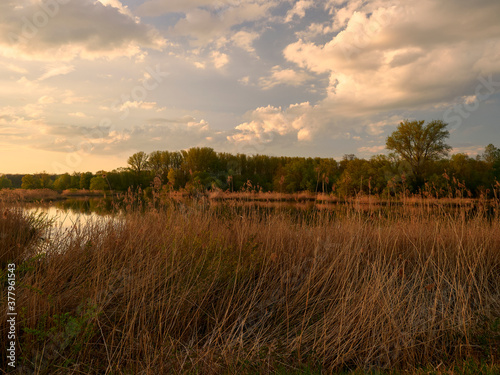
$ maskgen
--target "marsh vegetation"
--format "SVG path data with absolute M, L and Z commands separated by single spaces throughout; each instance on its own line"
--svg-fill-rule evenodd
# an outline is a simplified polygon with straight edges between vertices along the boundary
M 37 244 L 44 222 L 33 222 L 33 215 L 3 203 L 0 224 L 2 239 L 1 263 L 17 263 L 18 346 L 18 373 L 56 374 L 75 373 L 93 374 L 170 373 L 321 373 L 380 370 L 416 373 L 498 372 L 500 309 L 500 220 L 498 200 L 487 200 L 443 202 L 404 197 L 385 204 L 371 204 L 367 197 L 321 208 L 316 205 L 292 208 L 281 202 L 254 204 L 243 198 L 211 201 L 203 197 L 189 201 L 157 194 L 150 200 L 133 193 L 120 200 L 123 219 L 119 223 L 94 219 L 45 243 L 41 253 Z M 6 321 L 0 322 L 2 345 L 6 345 Z M 6 276 L 2 270 L 2 287 Z

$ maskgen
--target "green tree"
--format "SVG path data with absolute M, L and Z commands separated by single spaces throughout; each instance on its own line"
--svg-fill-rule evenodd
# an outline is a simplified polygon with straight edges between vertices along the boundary
M 496 147 L 492 144 L 489 144 L 485 149 L 483 156 L 483 158 L 486 162 L 491 172 L 493 179 L 500 180 L 500 149 Z
M 71 176 L 67 173 L 58 177 L 54 182 L 54 188 L 57 190 L 65 190 L 71 187 Z
M 75 172 L 71 175 L 70 184 L 69 188 L 74 189 L 78 189 L 80 185 L 80 174 L 76 172 Z
M 352 155 L 345 155 L 341 163 L 342 165 L 343 171 L 338 181 L 338 191 L 341 195 L 348 196 L 355 195 L 361 192 L 365 192 L 368 193 L 369 189 L 369 183 L 370 179 L 369 172 L 369 162 L 364 159 L 360 159 Z
M 36 174 L 35 177 L 36 178 L 39 180 L 40 187 L 43 189 L 52 189 L 53 187 L 53 181 L 50 176 L 45 172 L 41 172 L 43 173 Z
M 90 187 L 90 182 L 93 176 L 94 175 L 90 172 L 80 173 L 80 183 L 79 185 L 80 189 L 87 189 L 87 191 Z
M 187 171 L 190 171 L 190 173 L 201 172 L 213 173 L 218 171 L 218 157 L 216 153 L 212 148 L 205 147 L 199 148 L 200 147 L 190 148 L 188 151 L 183 151 L 184 167 Z
M 40 188 L 39 182 L 40 181 L 33 176 L 34 175 L 28 174 L 22 178 L 22 183 L 21 188 L 24 189 L 36 189 Z
M 21 188 L 26 189 L 42 189 L 46 188 L 50 189 L 53 188 L 53 181 L 47 173 L 43 172 L 38 174 L 30 175 L 25 175 L 22 179 L 22 183 Z
M 405 120 L 399 124 L 398 128 L 387 138 L 386 145 L 387 149 L 393 151 L 400 157 L 409 164 L 413 175 L 415 188 L 420 188 L 424 182 L 424 176 L 427 165 L 430 161 L 437 160 L 441 157 L 446 156 L 452 148 L 444 142 L 449 136 L 449 132 L 446 130 L 447 124 L 439 120 L 435 120 L 424 125 L 425 121 L 411 121 Z
M 147 169 L 148 165 L 148 161 L 149 157 L 146 153 L 141 151 L 136 153 L 129 157 L 127 162 L 130 167 L 131 170 L 135 172 L 139 177 L 143 171 Z
M 0 189 L 9 188 L 11 188 L 13 185 L 11 180 L 5 176 L 4 175 L 0 175 Z
M 276 190 L 292 193 L 299 191 L 314 191 L 317 184 L 317 178 L 315 174 L 314 163 L 313 159 L 309 158 L 308 159 L 302 158 L 295 158 L 288 163 L 275 174 L 274 183 L 273 183 L 275 191 Z
M 499 149 L 492 144 L 489 144 L 489 145 L 485 147 L 485 151 L 482 156 L 482 157 L 487 163 L 492 165 L 499 161 L 500 161 L 500 149 Z
M 106 181 L 101 175 L 94 177 L 90 180 L 90 187 L 89 185 L 90 190 L 106 190 L 108 187 L 108 185 Z

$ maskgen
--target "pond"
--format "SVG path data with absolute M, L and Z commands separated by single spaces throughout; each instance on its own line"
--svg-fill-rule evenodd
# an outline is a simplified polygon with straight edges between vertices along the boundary
M 325 215 L 338 217 L 355 214 L 361 217 L 374 218 L 398 219 L 402 216 L 416 216 L 433 214 L 439 216 L 459 216 L 474 217 L 480 210 L 488 218 L 493 218 L 498 210 L 489 204 L 481 208 L 476 201 L 461 202 L 459 205 L 454 202 L 435 202 L 417 201 L 413 203 L 392 202 L 362 201 L 348 203 L 344 202 L 317 202 L 240 200 L 214 200 L 204 199 L 200 200 L 182 199 L 169 201 L 168 206 L 173 207 L 182 211 L 189 209 L 198 209 L 214 211 L 218 216 L 230 219 L 236 214 L 243 215 L 251 213 L 260 216 L 267 216 L 285 212 L 299 220 L 309 216 L 313 217 L 319 212 Z M 112 221 L 121 221 L 125 208 L 122 200 L 110 198 L 90 198 L 68 199 L 46 203 L 33 203 L 22 206 L 26 212 L 41 215 L 52 223 L 50 230 L 43 236 L 54 238 L 72 231 L 78 231 L 90 223 L 99 225 Z M 147 202 L 141 209 L 148 210 Z
M 100 224 L 118 220 L 121 216 L 120 212 L 113 212 L 111 204 L 104 199 L 67 199 L 67 200 L 41 204 L 27 204 L 22 208 L 26 213 L 31 214 L 48 221 L 51 225 L 42 236 L 44 240 L 49 241 L 58 237 L 63 238 L 74 233 L 78 232 L 88 224 L 93 223 Z

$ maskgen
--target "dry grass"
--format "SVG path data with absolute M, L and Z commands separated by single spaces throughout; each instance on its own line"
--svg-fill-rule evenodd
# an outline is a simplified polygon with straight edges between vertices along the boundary
M 57 191 L 50 189 L 0 189 L 0 202 L 8 203 L 19 202 L 50 201 L 63 200 L 72 197 L 101 197 L 105 195 L 105 192 L 101 191 L 93 191 L 82 189 L 71 189 L 65 190 L 60 193 Z
M 261 202 L 259 201 L 270 202 L 280 201 L 297 202 L 317 201 L 332 202 L 337 202 L 338 198 L 333 195 L 320 193 L 314 193 L 306 191 L 294 193 L 265 192 L 250 190 L 245 190 L 236 192 L 232 192 L 217 190 L 208 193 L 207 197 L 212 200 L 217 200 L 226 201 L 230 200 L 241 201 L 254 201 Z
M 44 245 L 45 253 L 18 266 L 17 306 L 24 311 L 19 315 L 21 373 L 53 374 L 74 372 L 87 374 L 246 373 L 289 373 L 304 366 L 327 373 L 344 369 L 389 369 L 414 370 L 423 366 L 449 368 L 467 358 L 482 360 L 492 366 L 498 365 L 498 332 L 489 327 L 500 318 L 500 221 L 498 213 L 488 216 L 481 210 L 465 215 L 459 210 L 430 213 L 423 207 L 388 215 L 367 215 L 351 206 L 340 216 L 324 210 L 295 215 L 246 207 L 180 205 L 176 203 L 163 210 L 128 214 L 123 221 L 91 224 Z M 6 324 L 4 320 L 0 321 L 2 347 L 6 347 Z
M 43 231 L 47 228 L 49 224 L 43 215 L 25 215 L 20 208 L 12 207 L 8 208 L 4 207 L 0 203 L 0 269 L 5 269 L 9 262 L 20 262 L 31 255 L 35 250 L 35 246 Z
M 61 194 L 64 197 L 100 197 L 106 194 L 105 193 L 104 191 L 94 191 L 83 189 L 66 189 L 68 190 L 63 190 Z
M 9 202 L 32 201 L 39 201 L 43 200 L 47 201 L 60 199 L 60 194 L 54 190 L 48 189 L 36 189 L 32 190 L 22 189 L 0 189 L 0 202 Z

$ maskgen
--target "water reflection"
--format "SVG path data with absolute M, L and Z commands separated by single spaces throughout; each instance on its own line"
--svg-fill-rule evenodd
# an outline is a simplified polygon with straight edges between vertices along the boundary
M 45 220 L 49 221 L 51 225 L 43 235 L 43 239 L 47 241 L 55 240 L 57 238 L 64 238 L 69 239 L 73 233 L 77 233 L 90 223 L 97 224 L 103 224 L 110 221 L 116 221 L 121 217 L 120 213 L 113 209 L 112 200 L 100 199 L 69 199 L 62 201 L 53 202 L 50 204 L 33 204 L 24 207 L 25 212 L 41 217 Z
M 61 201 L 54 202 L 53 205 L 56 207 L 66 211 L 70 211 L 75 214 L 87 214 L 108 215 L 115 211 L 115 204 L 112 199 L 100 198 L 91 198 L 89 199 L 68 199 Z

